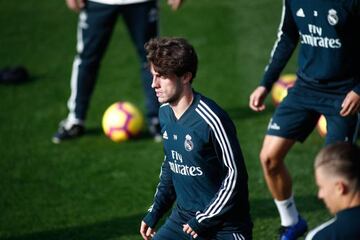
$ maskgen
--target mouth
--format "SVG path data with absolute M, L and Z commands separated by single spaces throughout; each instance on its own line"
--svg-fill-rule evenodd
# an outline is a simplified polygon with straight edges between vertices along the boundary
M 156 96 L 159 97 L 162 95 L 161 92 L 156 91 Z

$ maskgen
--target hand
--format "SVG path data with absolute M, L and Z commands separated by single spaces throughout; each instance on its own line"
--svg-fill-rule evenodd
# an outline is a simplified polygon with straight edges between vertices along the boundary
M 78 12 L 83 8 L 85 7 L 85 1 L 87 0 L 66 0 L 66 3 L 69 9 L 73 11 Z
M 356 93 L 354 91 L 350 91 L 346 96 L 341 106 L 342 108 L 340 112 L 340 115 L 344 117 L 349 115 L 358 113 L 360 109 L 360 96 Z
M 167 3 L 168 1 L 168 5 L 170 5 L 172 10 L 174 10 L 174 11 L 179 9 L 183 1 L 184 0 L 168 0 Z
M 184 232 L 191 235 L 194 239 L 197 238 L 198 234 L 194 231 L 192 229 L 188 224 L 184 224 L 183 227 L 183 232 Z
M 141 222 L 140 233 L 144 240 L 150 240 L 155 234 L 155 230 L 151 228 L 143 221 Z
M 250 96 L 249 105 L 249 107 L 253 110 L 257 112 L 263 111 L 266 107 L 264 103 L 264 101 L 268 93 L 266 88 L 263 86 L 259 86 L 254 90 Z

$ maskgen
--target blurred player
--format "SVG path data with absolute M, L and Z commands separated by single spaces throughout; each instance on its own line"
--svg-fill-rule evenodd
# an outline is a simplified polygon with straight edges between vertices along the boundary
M 151 75 L 146 66 L 146 59 L 144 45 L 147 41 L 158 35 L 158 8 L 156 0 L 66 0 L 67 5 L 72 11 L 80 12 L 79 17 L 77 37 L 77 54 L 73 63 L 71 78 L 71 93 L 68 103 L 69 114 L 66 119 L 60 122 L 59 128 L 51 140 L 55 143 L 59 143 L 63 141 L 81 136 L 84 132 L 85 120 L 91 98 L 95 85 L 100 64 L 108 45 L 118 17 L 122 17 L 136 49 L 141 67 L 141 75 L 146 102 L 147 117 L 150 133 L 154 136 L 155 140 L 160 140 L 159 129 L 158 110 L 159 106 L 155 95 L 150 86 Z M 174 10 L 178 9 L 183 0 L 168 0 L 168 2 Z
M 286 155 L 296 141 L 303 142 L 314 128 L 321 114 L 326 117 L 327 125 L 326 144 L 340 141 L 351 142 L 355 139 L 360 102 L 360 0 L 346 0 L 342 1 L 332 0 L 284 0 L 281 21 L 278 33 L 278 38 L 272 51 L 270 60 L 260 85 L 251 94 L 249 104 L 250 108 L 257 112 L 265 110 L 264 100 L 299 43 L 300 43 L 298 62 L 297 81 L 284 100 L 278 107 L 269 123 L 267 133 L 264 140 L 260 155 L 261 162 L 266 182 L 276 204 L 281 218 L 280 239 L 287 240 L 296 239 L 307 231 L 306 221 L 299 215 L 293 197 L 291 177 L 284 163 Z
M 197 71 L 197 56 L 195 50 L 186 40 L 179 38 L 160 38 L 151 40 L 146 46 L 147 54 L 153 76 L 152 86 L 156 93 L 158 100 L 162 105 L 159 111 L 159 115 L 164 146 L 165 158 L 161 168 L 160 182 L 157 188 L 153 204 L 141 224 L 140 233 L 144 239 L 166 240 L 201 239 L 243 240 L 252 238 L 252 224 L 249 211 L 247 173 L 243 157 L 237 137 L 235 126 L 228 116 L 216 103 L 193 90 L 191 86 Z M 162 216 L 171 208 L 175 204 L 171 214 L 163 226 L 155 234 L 155 226 Z
M 360 240 L 360 150 L 357 146 L 345 143 L 340 143 L 327 146 L 317 155 L 315 162 L 315 174 L 318 187 L 318 197 L 323 200 L 329 210 L 335 217 L 314 229 L 307 235 L 306 240 L 326 240 L 330 239 L 343 240 Z

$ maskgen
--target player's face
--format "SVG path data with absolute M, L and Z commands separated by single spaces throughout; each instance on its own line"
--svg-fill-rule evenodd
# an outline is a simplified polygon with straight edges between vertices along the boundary
M 165 103 L 171 103 L 169 104 L 175 103 L 178 101 L 183 91 L 183 87 L 181 79 L 182 78 L 175 75 L 175 74 L 168 76 L 164 76 L 155 71 L 152 65 L 151 66 L 151 72 L 153 77 L 152 82 L 152 88 L 154 89 L 159 102 L 162 104 Z
M 323 200 L 328 209 L 329 209 L 330 213 L 334 214 L 340 210 L 339 192 L 338 190 L 339 178 L 335 176 L 331 176 L 331 174 L 327 173 L 325 168 L 320 166 L 321 167 L 316 168 L 315 173 L 316 181 L 318 188 L 318 198 Z

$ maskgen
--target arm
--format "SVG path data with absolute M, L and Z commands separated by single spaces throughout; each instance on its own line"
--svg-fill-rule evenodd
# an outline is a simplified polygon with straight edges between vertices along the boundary
M 264 103 L 266 97 L 268 93 L 267 89 L 263 86 L 259 86 L 254 90 L 250 96 L 249 103 L 249 107 L 253 110 L 257 112 L 259 112 L 265 110 L 266 106 Z
M 144 239 L 154 233 L 154 229 L 157 223 L 164 214 L 170 209 L 174 202 L 176 198 L 176 196 L 172 181 L 171 171 L 169 167 L 168 163 L 165 158 L 161 168 L 160 179 L 154 198 L 154 201 L 152 205 L 149 209 L 147 215 L 145 216 L 141 225 L 140 232 Z
M 183 2 L 183 0 L 168 0 L 167 3 L 168 1 L 168 5 L 170 5 L 172 9 L 173 11 L 174 9 L 174 11 L 179 9 Z
M 342 108 L 340 112 L 340 115 L 345 117 L 349 115 L 358 113 L 360 110 L 360 77 L 359 73 L 356 80 L 357 84 L 354 86 L 353 90 L 348 93 L 345 98 L 342 104 Z M 354 1 L 354 5 L 352 9 L 354 15 L 358 22 L 360 19 L 360 1 Z
M 73 11 L 78 12 L 85 6 L 86 2 L 86 0 L 66 0 L 66 3 L 69 9 Z
M 289 0 L 283 0 L 283 6 L 281 20 L 277 36 L 277 39 L 272 50 L 270 59 L 268 65 L 266 66 L 264 75 L 260 85 L 265 87 L 269 93 L 273 84 L 278 78 L 282 70 L 283 70 L 291 56 L 297 45 L 299 40 L 299 36 L 298 29 L 295 23 L 290 9 L 290 5 Z
M 224 177 L 221 185 L 217 192 L 204 210 L 196 212 L 196 217 L 190 219 L 183 229 L 186 232 L 190 234 L 194 237 L 206 231 L 211 228 L 220 224 L 229 218 L 232 213 L 241 212 L 239 207 L 244 200 L 244 198 L 247 202 L 247 175 L 242 154 L 236 135 L 236 130 L 233 124 L 229 118 L 226 118 L 224 122 L 217 119 L 216 127 L 212 127 L 210 138 L 212 142 L 219 162 L 222 166 L 221 169 L 225 171 Z M 238 216 L 240 219 L 245 216 Z
M 150 240 L 155 234 L 156 233 L 155 230 L 150 227 L 143 221 L 141 223 L 140 229 L 140 233 L 144 240 Z
M 253 111 L 259 112 L 265 110 L 266 106 L 264 103 L 266 98 L 268 94 L 271 90 L 273 84 L 278 78 L 281 72 L 285 66 L 292 54 L 296 47 L 299 37 L 296 26 L 291 14 L 289 5 L 287 0 L 284 0 L 281 21 L 278 32 L 278 37 L 271 53 L 271 57 L 269 63 L 266 68 L 263 78 L 260 84 L 251 94 L 249 100 L 249 106 Z

